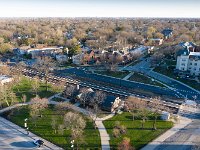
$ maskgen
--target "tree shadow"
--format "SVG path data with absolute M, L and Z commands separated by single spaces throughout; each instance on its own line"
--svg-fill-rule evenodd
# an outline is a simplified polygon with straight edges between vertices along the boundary
M 19 142 L 15 142 L 11 143 L 11 146 L 23 148 L 33 148 L 37 146 L 31 141 L 21 141 Z

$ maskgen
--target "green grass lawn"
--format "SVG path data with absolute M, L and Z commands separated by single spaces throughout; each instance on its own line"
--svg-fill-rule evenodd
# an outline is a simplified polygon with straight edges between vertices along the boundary
M 134 73 L 129 79 L 129 80 L 143 83 L 147 84 L 156 85 L 154 86 L 166 87 L 160 83 L 156 81 L 152 81 L 151 78 L 149 78 L 139 73 Z
M 109 71 L 95 71 L 95 73 L 96 73 L 109 76 L 119 78 L 123 78 L 129 74 L 129 72 L 123 72 L 115 71 L 117 72 Z
M 48 109 L 46 109 L 42 112 L 43 116 L 41 118 L 39 117 L 36 121 L 36 127 L 34 123 L 30 121 L 32 120 L 28 120 L 28 126 L 30 131 L 55 144 L 65 149 L 69 149 L 70 145 L 71 147 L 70 140 L 70 131 L 66 130 L 63 135 L 57 133 L 55 134 L 53 128 L 52 130 L 51 121 L 51 117 L 55 115 L 57 119 L 58 117 L 58 124 L 61 124 L 62 122 L 63 115 L 58 114 L 55 110 L 53 106 L 50 105 Z M 98 130 L 95 129 L 91 120 L 83 116 L 87 122 L 86 124 L 86 128 L 84 130 L 84 139 L 85 143 L 80 146 L 82 150 L 89 149 L 100 149 L 101 145 L 100 143 L 100 139 Z M 24 126 L 24 119 L 26 118 L 30 118 L 29 115 L 29 110 L 27 106 L 25 106 L 18 109 L 14 109 L 12 113 L 9 116 L 9 120 L 22 127 Z M 8 114 L 4 114 L 4 118 L 5 117 L 9 114 L 7 113 Z M 68 112 L 68 110 L 65 111 Z
M 22 96 L 25 95 L 26 95 L 27 99 L 27 101 L 30 101 L 31 98 L 35 97 L 35 93 L 32 90 L 31 83 L 32 85 L 32 80 L 28 78 L 24 77 L 23 77 L 19 83 L 19 84 L 13 86 L 13 90 L 16 94 L 19 101 L 21 102 Z M 54 89 L 49 83 L 48 87 L 48 91 L 46 91 L 46 88 L 45 83 L 40 82 L 40 86 L 38 91 L 38 95 L 42 98 L 47 98 L 55 94 L 60 91 Z
M 104 124 L 109 134 L 111 139 L 110 141 L 111 149 L 117 149 L 118 144 L 122 141 L 123 137 L 127 137 L 130 138 L 131 141 L 131 145 L 135 147 L 137 149 L 139 149 L 144 146 L 148 143 L 156 138 L 163 133 L 169 129 L 173 126 L 173 123 L 171 122 L 159 120 L 157 122 L 157 130 L 152 130 L 153 124 L 153 120 L 147 120 L 144 126 L 144 129 L 141 129 L 141 120 L 132 120 L 132 116 L 131 114 L 126 112 L 122 114 L 114 116 L 114 117 L 108 120 L 104 121 Z M 113 129 L 115 125 L 115 121 L 119 121 L 121 125 L 124 125 L 127 129 L 127 130 L 126 134 L 124 134 L 117 138 L 114 137 L 112 133 Z

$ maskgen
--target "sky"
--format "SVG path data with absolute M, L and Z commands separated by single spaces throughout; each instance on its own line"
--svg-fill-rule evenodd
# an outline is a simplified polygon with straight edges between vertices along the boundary
M 200 9 L 197 7 L 200 7 L 200 0 L 0 0 L 0 17 L 171 17 L 176 18 L 174 17 L 193 18 L 200 18 Z

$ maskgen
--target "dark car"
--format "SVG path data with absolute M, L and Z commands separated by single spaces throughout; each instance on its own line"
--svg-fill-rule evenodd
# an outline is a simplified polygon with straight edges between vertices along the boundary
M 44 143 L 44 141 L 40 140 L 34 140 L 33 143 L 39 147 L 43 145 Z

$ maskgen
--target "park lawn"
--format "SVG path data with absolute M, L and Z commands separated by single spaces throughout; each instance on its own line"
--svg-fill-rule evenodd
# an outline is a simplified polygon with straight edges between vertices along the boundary
M 143 83 L 157 86 L 164 87 L 166 87 L 160 83 L 156 81 L 152 81 L 151 78 L 149 78 L 139 73 L 134 73 L 129 79 L 129 80 Z
M 123 78 L 129 74 L 129 72 L 123 72 L 115 71 L 117 72 L 111 71 L 95 71 L 95 73 L 96 73 L 109 76 L 117 78 Z
M 22 96 L 25 95 L 26 95 L 27 99 L 27 101 L 30 101 L 31 98 L 35 97 L 35 93 L 30 90 L 32 90 L 31 83 L 32 85 L 32 80 L 26 77 L 22 77 L 21 81 L 17 85 L 13 86 L 13 90 L 16 94 L 19 101 L 20 102 L 21 102 Z M 41 82 L 40 81 L 40 86 L 38 91 L 38 95 L 42 98 L 46 98 L 50 97 L 55 94 L 59 92 L 61 91 L 59 91 L 54 88 L 49 84 L 48 85 L 48 91 L 46 91 L 46 88 L 45 83 Z
M 4 116 L 16 124 L 22 127 L 24 126 L 24 119 L 27 118 L 29 119 L 27 125 L 28 123 L 29 130 L 39 136 L 65 149 L 69 149 L 70 145 L 71 147 L 70 140 L 71 142 L 70 135 L 70 131 L 65 131 L 63 135 L 59 134 L 55 134 L 54 131 L 51 126 L 51 118 L 54 114 L 58 119 L 59 124 L 63 123 L 62 122 L 63 115 L 58 114 L 52 105 L 49 105 L 49 108 L 45 109 L 42 113 L 43 114 L 41 118 L 39 116 L 35 122 L 31 122 L 29 115 L 29 108 L 26 106 L 24 106 L 19 109 L 14 109 L 12 113 L 10 115 L 6 114 L 4 114 Z M 83 143 L 80 147 L 80 149 L 88 149 L 86 148 L 93 149 L 99 149 L 101 146 L 100 142 L 100 138 L 98 130 L 94 129 L 94 127 L 92 121 L 86 117 L 83 116 L 86 121 L 87 121 L 86 126 L 84 130 L 84 139 L 85 143 Z M 68 110 L 65 111 L 68 112 Z
M 144 129 L 141 129 L 141 120 L 132 120 L 132 115 L 130 114 L 131 113 L 125 112 L 121 114 L 119 114 L 108 120 L 106 120 L 103 122 L 110 136 L 110 141 L 111 149 L 117 149 L 118 144 L 122 141 L 123 137 L 126 137 L 130 138 L 131 142 L 131 145 L 135 147 L 136 149 L 140 149 L 141 148 L 156 138 L 160 135 L 165 132 L 173 126 L 173 123 L 169 121 L 166 121 L 158 120 L 156 126 L 157 124 L 157 130 L 152 130 L 154 120 L 149 120 L 145 122 Z M 115 126 L 115 121 L 119 121 L 121 125 L 124 125 L 127 129 L 127 130 L 126 134 L 124 134 L 117 138 L 113 137 L 113 134 L 112 134 L 114 126 Z

